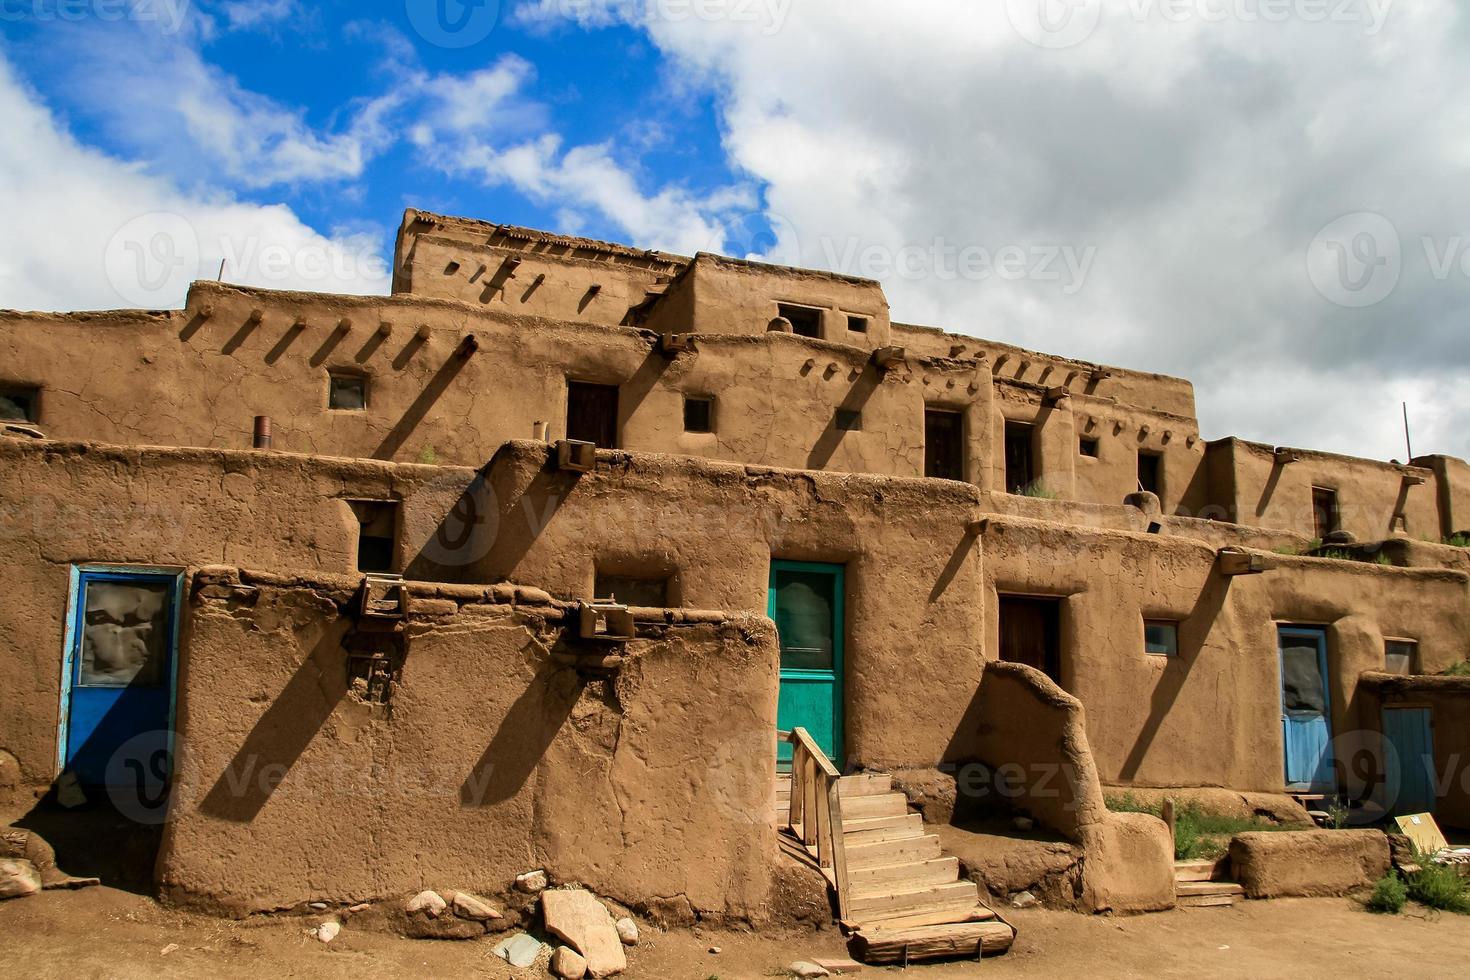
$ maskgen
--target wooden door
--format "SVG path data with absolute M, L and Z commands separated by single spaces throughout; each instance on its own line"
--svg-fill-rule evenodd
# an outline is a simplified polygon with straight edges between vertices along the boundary
M 935 409 L 925 409 L 925 477 L 964 481 L 963 416 L 958 412 Z
M 617 448 L 618 386 L 572 381 L 568 381 L 567 439 L 591 442 L 602 448 Z
M 844 567 L 839 565 L 772 559 L 767 609 L 778 630 L 781 662 L 777 722 L 782 731 L 804 726 L 840 770 L 843 764 L 843 693 Z M 789 768 L 792 746 L 780 743 L 777 762 Z
M 1432 736 L 1432 710 L 1426 707 L 1385 707 L 1382 713 L 1385 742 L 1385 802 L 1391 814 L 1404 815 L 1433 812 L 1436 800 L 1436 769 Z
M 1332 756 L 1326 634 L 1322 628 L 1280 627 L 1278 631 L 1285 780 L 1288 789 L 1313 792 L 1335 792 L 1335 776 Z
M 1001 595 L 999 605 L 999 622 L 1000 660 L 1025 664 L 1043 672 L 1055 682 L 1061 685 L 1060 664 L 1060 600 L 1045 598 Z

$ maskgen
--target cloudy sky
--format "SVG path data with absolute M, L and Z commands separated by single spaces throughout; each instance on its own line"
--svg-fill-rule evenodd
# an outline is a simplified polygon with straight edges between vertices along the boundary
M 1400 401 L 1409 401 L 1416 451 L 1470 456 L 1470 386 L 1463 385 L 1470 283 L 1470 27 L 1453 0 L 556 0 L 325 0 L 2 0 L 0 29 L 0 200 L 9 233 L 0 240 L 0 307 L 57 310 L 178 305 L 189 278 L 215 277 L 287 288 L 386 293 L 392 234 L 406 205 L 686 252 L 709 249 L 882 279 L 897 319 L 1192 379 L 1204 433 L 1403 459 Z

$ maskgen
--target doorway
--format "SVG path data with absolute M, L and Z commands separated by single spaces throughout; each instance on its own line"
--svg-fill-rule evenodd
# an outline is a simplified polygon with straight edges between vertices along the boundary
M 566 430 L 568 439 L 590 442 L 601 448 L 618 448 L 617 429 L 619 390 L 617 386 L 574 381 L 568 381 L 567 419 Z
M 1335 776 L 1332 756 L 1326 632 L 1322 627 L 1278 627 L 1285 780 L 1288 790 L 1331 793 L 1335 791 Z
M 1407 815 L 1434 812 L 1436 799 L 1436 769 L 1432 736 L 1433 723 L 1431 709 L 1427 707 L 1384 707 L 1382 714 L 1383 732 L 1386 744 L 1385 759 L 1386 796 L 1385 803 L 1390 813 L 1396 815 Z
M 1036 597 L 1001 595 L 999 599 L 999 644 L 1000 660 L 1025 664 L 1043 672 L 1061 687 L 1060 652 L 1060 599 Z
M 925 410 L 925 477 L 960 481 L 964 480 L 964 465 L 963 416 L 958 412 L 930 408 Z
M 785 732 L 803 726 L 840 771 L 843 766 L 843 709 L 844 567 L 840 565 L 772 559 L 768 595 L 768 614 L 777 626 L 780 652 L 780 672 L 777 727 Z M 778 765 L 789 770 L 793 746 L 782 741 L 778 747 Z
M 1021 494 L 1030 490 L 1036 477 L 1033 454 L 1034 428 L 1031 424 L 1007 421 L 1004 428 L 1005 485 L 1008 493 Z

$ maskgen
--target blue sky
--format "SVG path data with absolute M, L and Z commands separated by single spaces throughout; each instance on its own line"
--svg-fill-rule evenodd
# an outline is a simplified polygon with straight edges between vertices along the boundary
M 386 0 L 382 3 L 282 0 L 0 0 L 0 210 L 21 233 L 0 240 L 0 308 L 59 309 L 178 306 L 189 279 L 215 275 L 224 257 L 227 280 L 277 288 L 386 293 L 392 236 L 406 206 L 686 252 L 709 250 L 880 278 L 896 319 L 1193 380 L 1203 432 L 1384 458 L 1404 456 L 1398 405 L 1409 401 L 1418 451 L 1470 455 L 1470 352 L 1464 318 L 1470 286 L 1470 32 L 1454 0 L 1138 0 L 580 0 Z

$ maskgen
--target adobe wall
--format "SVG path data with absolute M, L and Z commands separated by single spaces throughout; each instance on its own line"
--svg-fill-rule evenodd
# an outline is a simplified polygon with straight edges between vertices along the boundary
M 1433 472 L 1435 491 L 1438 497 L 1441 517 L 1440 538 L 1447 538 L 1459 532 L 1470 531 L 1470 464 L 1457 458 L 1441 455 L 1414 458 L 1415 465 L 1427 467 Z
M 1470 676 L 1398 676 L 1373 671 L 1362 676 L 1359 720 L 1364 730 L 1382 733 L 1382 709 L 1395 706 L 1426 707 L 1431 709 L 1436 789 L 1435 820 L 1445 826 L 1470 829 L 1470 758 L 1466 755 L 1470 744 Z M 1379 765 L 1376 775 L 1383 775 L 1381 755 L 1374 753 Z
M 774 626 L 763 617 L 709 615 L 718 622 L 647 624 L 621 649 L 623 663 L 611 680 L 582 673 L 563 660 L 589 649 L 565 636 L 558 607 L 522 597 L 513 603 L 481 590 L 421 595 L 412 583 L 405 664 L 388 706 L 367 703 L 348 690 L 346 656 L 341 644 L 356 583 L 350 578 L 301 580 L 244 574 L 241 587 L 196 594 L 189 608 L 188 649 L 180 682 L 180 745 L 173 802 L 158 867 L 165 894 L 175 901 L 242 914 L 319 901 L 348 904 L 449 886 L 489 894 L 505 890 L 516 874 L 536 868 L 636 907 L 666 907 L 744 919 L 762 919 L 776 846 L 768 814 L 775 769 L 772 746 L 778 656 Z

